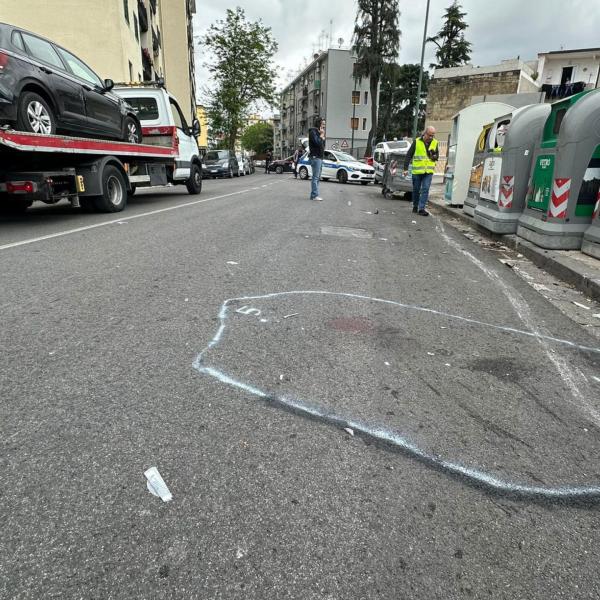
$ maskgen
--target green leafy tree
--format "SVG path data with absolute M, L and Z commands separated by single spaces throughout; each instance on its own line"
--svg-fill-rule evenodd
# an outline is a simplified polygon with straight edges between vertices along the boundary
M 464 18 L 467 13 L 461 11 L 461 5 L 455 0 L 452 5 L 447 8 L 444 17 L 445 21 L 443 26 L 436 36 L 428 38 L 428 42 L 434 43 L 437 47 L 436 55 L 437 63 L 432 63 L 430 68 L 446 68 L 460 66 L 468 63 L 470 59 L 471 43 L 465 40 L 464 32 L 469 27 Z
M 273 147 L 274 139 L 274 131 L 271 124 L 264 122 L 260 122 L 246 128 L 241 137 L 241 143 L 245 149 L 254 151 L 257 154 L 263 154 L 267 152 L 267 150 Z
M 213 133 L 225 136 L 229 150 L 233 151 L 246 119 L 251 109 L 261 102 L 271 105 L 275 104 L 275 87 L 274 82 L 276 74 L 272 59 L 277 49 L 277 44 L 274 39 L 270 28 L 263 25 L 262 21 L 251 22 L 247 20 L 243 9 L 238 7 L 234 10 L 228 9 L 225 20 L 220 20 L 211 26 L 203 41 L 208 54 L 213 57 L 206 65 L 215 83 L 214 88 L 207 90 L 208 102 L 208 115 Z
M 399 138 L 411 135 L 418 85 L 420 64 L 409 64 L 401 65 L 394 63 L 385 66 L 380 89 L 379 116 L 377 135 L 377 140 Z M 425 107 L 422 99 L 421 101 L 418 124 L 418 132 L 424 127 L 425 115 Z M 423 74 L 422 93 L 421 99 L 426 96 L 429 82 L 429 75 L 425 70 Z
M 370 90 L 372 127 L 369 133 L 366 153 L 371 156 L 373 143 L 377 128 L 378 118 L 378 106 L 375 100 L 378 96 L 379 85 L 386 65 L 395 61 L 398 55 L 400 39 L 399 20 L 399 0 L 357 0 L 358 7 L 354 31 L 354 46 L 358 57 L 355 68 L 355 74 L 359 79 L 368 78 Z

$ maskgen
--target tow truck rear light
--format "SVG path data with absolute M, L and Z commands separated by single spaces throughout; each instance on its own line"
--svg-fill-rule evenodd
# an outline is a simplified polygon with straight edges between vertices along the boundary
M 9 58 L 7 54 L 1 51 L 0 52 L 0 72 L 3 70 L 8 63 Z
M 13 182 L 6 182 L 6 189 L 7 193 L 11 194 L 20 193 L 34 193 L 36 187 L 34 182 L 28 181 L 17 181 Z

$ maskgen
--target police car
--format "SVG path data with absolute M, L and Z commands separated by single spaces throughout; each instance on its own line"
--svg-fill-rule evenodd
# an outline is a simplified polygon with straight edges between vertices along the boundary
M 367 185 L 375 180 L 375 171 L 373 167 L 359 161 L 352 156 L 342 152 L 325 149 L 321 177 L 322 180 L 337 179 L 339 183 L 359 182 L 363 185 Z M 312 177 L 312 171 L 308 152 L 298 161 L 298 173 L 301 179 L 308 179 Z

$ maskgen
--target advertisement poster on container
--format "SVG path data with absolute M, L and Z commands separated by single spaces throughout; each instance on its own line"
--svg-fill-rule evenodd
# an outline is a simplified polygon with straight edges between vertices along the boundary
M 485 160 L 483 170 L 481 184 L 480 197 L 489 201 L 496 203 L 498 203 L 500 184 L 500 179 L 502 163 L 502 159 L 499 157 L 490 157 Z

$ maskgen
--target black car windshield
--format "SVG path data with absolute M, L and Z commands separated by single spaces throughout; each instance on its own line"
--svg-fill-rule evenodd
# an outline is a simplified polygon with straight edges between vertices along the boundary
M 209 161 L 214 160 L 221 160 L 228 159 L 228 151 L 224 150 L 220 150 L 222 151 L 211 151 L 206 154 L 205 159 L 205 160 Z

